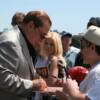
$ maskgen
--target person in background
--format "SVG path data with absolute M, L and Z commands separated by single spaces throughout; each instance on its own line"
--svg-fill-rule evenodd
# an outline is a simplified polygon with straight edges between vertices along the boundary
M 38 48 L 36 47 L 41 45 L 40 44 L 43 40 L 47 34 L 52 24 L 50 19 L 48 15 L 43 11 L 31 11 L 27 13 L 27 14 L 24 18 L 22 25 L 22 28 L 21 28 L 17 26 L 11 27 L 13 28 L 0 35 L 0 81 L 0 99 L 3 100 L 27 100 L 27 97 L 31 95 L 33 92 L 33 91 L 37 90 L 41 91 L 45 89 L 46 87 L 47 86 L 45 81 L 41 78 L 39 78 L 39 75 L 37 75 L 32 62 L 32 59 L 28 44 L 29 44 L 36 49 Z M 36 79 L 37 78 L 39 79 Z
M 71 46 L 72 40 L 72 34 L 71 33 L 67 33 L 61 36 L 61 37 L 63 48 L 63 55 L 65 59 L 67 64 L 67 68 L 70 68 L 74 66 L 75 65 L 75 61 L 76 57 L 80 50 L 77 48 L 73 46 Z
M 14 26 L 18 25 L 20 28 L 22 26 L 23 20 L 25 16 L 25 14 L 21 12 L 16 12 L 13 16 L 11 21 L 11 25 Z
M 88 28 L 93 25 L 99 27 L 100 27 L 100 17 L 91 17 L 88 22 L 87 24 L 87 28 Z
M 83 55 L 83 58 L 85 62 L 91 65 L 91 68 L 89 72 L 83 81 L 81 83 L 79 88 L 77 82 L 71 79 L 67 79 L 66 83 L 64 84 L 63 91 L 65 95 L 66 99 L 67 100 L 99 100 L 100 98 L 100 87 L 99 89 L 100 85 L 100 28 L 99 28 L 95 26 L 90 26 L 87 31 L 83 37 L 81 41 L 81 51 Z

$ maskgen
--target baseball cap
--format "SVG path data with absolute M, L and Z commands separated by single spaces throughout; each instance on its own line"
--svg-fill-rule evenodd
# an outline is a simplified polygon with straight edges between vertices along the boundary
M 67 37 L 72 38 L 72 34 L 68 32 L 65 32 L 64 34 L 63 32 L 61 38 Z

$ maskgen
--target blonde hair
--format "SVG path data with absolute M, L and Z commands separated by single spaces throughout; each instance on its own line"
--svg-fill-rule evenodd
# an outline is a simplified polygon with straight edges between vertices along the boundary
M 55 32 L 48 32 L 48 33 L 42 44 L 41 53 L 44 57 L 44 55 L 47 56 L 48 56 L 48 53 L 47 55 L 44 47 L 45 45 L 45 41 L 48 39 L 50 39 L 52 42 L 54 46 L 54 54 L 52 55 L 59 56 L 63 54 L 63 50 L 62 45 L 61 38 L 59 34 Z
M 63 56 L 63 50 L 62 46 L 61 37 L 57 32 L 48 32 L 47 36 L 46 37 L 43 41 L 42 45 L 41 46 L 41 55 L 44 57 L 48 58 L 48 55 L 45 49 L 45 42 L 48 38 L 49 39 L 52 41 L 54 50 L 53 55 L 54 56 L 55 56 L 62 59 L 63 62 L 65 63 Z
M 46 37 L 43 41 L 41 47 L 41 52 L 40 52 L 42 56 L 48 58 L 48 55 L 45 49 L 45 42 L 48 38 L 49 39 L 52 41 L 54 48 L 53 46 L 54 50 L 53 56 L 55 56 L 61 59 L 62 59 L 63 64 L 66 66 L 66 63 L 63 56 L 63 50 L 62 46 L 61 37 L 57 32 L 48 32 L 47 36 Z

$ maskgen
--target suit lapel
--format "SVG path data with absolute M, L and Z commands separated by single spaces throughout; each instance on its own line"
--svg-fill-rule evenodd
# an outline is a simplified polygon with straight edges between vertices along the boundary
M 19 39 L 20 42 L 22 51 L 25 59 L 28 64 L 31 75 L 31 79 L 40 77 L 37 75 L 39 74 L 37 74 L 33 64 L 32 58 L 29 53 L 28 47 L 26 41 L 25 41 L 23 33 L 19 32 L 20 37 L 19 35 L 20 39 L 19 37 L 20 41 Z

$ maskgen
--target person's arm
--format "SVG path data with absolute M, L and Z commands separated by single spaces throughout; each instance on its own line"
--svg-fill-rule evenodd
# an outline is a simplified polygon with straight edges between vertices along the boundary
M 51 62 L 49 67 L 50 69 L 48 79 L 47 78 L 47 83 L 50 85 L 55 85 L 56 81 L 57 83 L 58 75 L 58 71 L 57 60 L 57 56 L 56 58 L 55 56 L 51 58 Z
M 8 91 L 9 95 L 11 93 L 13 95 L 26 96 L 30 95 L 30 94 L 34 89 L 35 91 L 35 87 L 37 90 L 41 90 L 39 89 L 43 86 L 41 85 L 42 83 L 45 84 L 45 82 L 44 81 L 40 79 L 40 80 L 33 81 L 28 79 L 26 79 L 17 74 L 18 69 L 19 71 L 20 62 L 19 64 L 20 60 L 17 53 L 18 51 L 16 50 L 18 50 L 14 44 L 9 42 L 10 43 L 4 42 L 2 43 L 0 40 L 0 89 L 1 93 L 2 91 L 7 93 Z M 23 71 L 22 74 L 24 73 Z M 28 74 L 27 76 L 29 76 Z
M 69 97 L 66 97 L 72 100 L 90 100 L 88 99 L 87 98 L 84 93 L 82 93 L 79 89 L 78 85 L 76 81 L 71 79 L 67 79 L 66 83 L 64 85 L 63 90 L 64 94 L 65 94 Z

